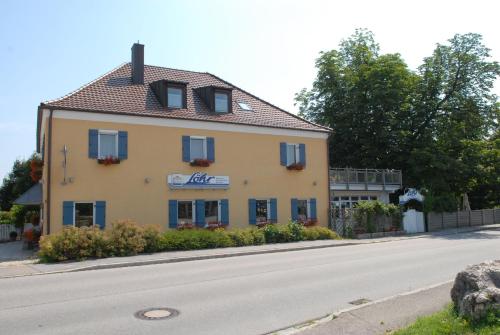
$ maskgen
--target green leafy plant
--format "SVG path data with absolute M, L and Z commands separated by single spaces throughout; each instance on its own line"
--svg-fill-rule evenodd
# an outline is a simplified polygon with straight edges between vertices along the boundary
M 143 234 L 143 230 L 133 221 L 127 220 L 122 220 L 113 222 L 110 230 L 105 233 L 109 242 L 111 256 L 126 256 L 135 255 L 144 251 L 146 244 Z

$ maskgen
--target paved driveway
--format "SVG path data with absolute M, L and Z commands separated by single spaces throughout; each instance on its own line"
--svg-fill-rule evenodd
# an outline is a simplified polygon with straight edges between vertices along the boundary
M 8 242 L 0 243 L 0 262 L 12 261 L 16 261 L 30 259 L 34 257 L 34 250 L 23 250 L 23 241 L 16 241 L 14 242 Z

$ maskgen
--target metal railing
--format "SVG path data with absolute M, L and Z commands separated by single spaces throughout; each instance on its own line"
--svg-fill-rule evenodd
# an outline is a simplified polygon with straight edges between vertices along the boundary
M 379 169 L 363 169 L 341 168 L 330 168 L 330 184 L 344 184 L 348 186 L 352 184 L 379 185 L 395 185 L 402 186 L 402 175 L 401 170 Z

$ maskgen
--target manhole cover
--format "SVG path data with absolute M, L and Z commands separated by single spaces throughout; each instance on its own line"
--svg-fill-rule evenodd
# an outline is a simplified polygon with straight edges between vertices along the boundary
M 356 305 L 360 305 L 365 304 L 369 302 L 371 302 L 371 300 L 365 298 L 362 298 L 349 302 L 349 304 Z
M 151 308 L 143 310 L 141 310 L 135 313 L 135 316 L 140 319 L 145 320 L 162 320 L 174 317 L 178 315 L 180 313 L 176 310 L 171 308 L 158 307 L 160 308 Z

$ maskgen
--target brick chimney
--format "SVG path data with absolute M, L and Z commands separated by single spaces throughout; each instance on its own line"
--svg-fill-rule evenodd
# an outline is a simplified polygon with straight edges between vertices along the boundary
M 132 53 L 131 57 L 132 79 L 133 84 L 144 84 L 144 44 L 134 43 L 131 49 Z

